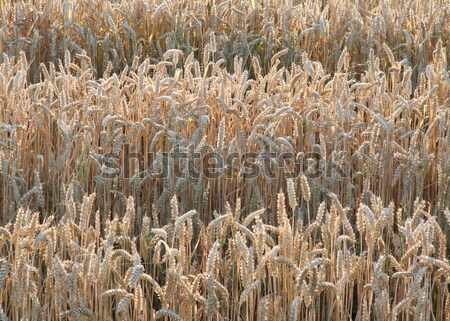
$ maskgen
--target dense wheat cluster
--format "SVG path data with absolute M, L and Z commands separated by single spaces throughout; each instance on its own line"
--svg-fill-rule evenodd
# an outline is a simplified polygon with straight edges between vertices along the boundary
M 450 5 L 448 1 L 332 0 L 325 1 L 255 0 L 171 0 L 72 0 L 0 0 L 0 321 L 9 320 L 167 320 L 259 320 L 312 321 L 377 320 L 444 321 L 450 319 L 450 266 L 449 262 L 450 194 Z M 234 160 L 213 168 L 221 175 L 204 174 L 208 154 Z M 248 168 L 269 169 L 251 177 Z

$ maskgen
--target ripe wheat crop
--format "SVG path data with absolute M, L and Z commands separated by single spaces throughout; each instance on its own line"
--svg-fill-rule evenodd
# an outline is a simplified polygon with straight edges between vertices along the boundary
M 449 262 L 450 196 L 450 5 L 449 1 L 287 0 L 172 0 L 71 0 L 0 0 L 0 320 L 31 320 L 115 320 L 254 321 L 258 320 L 359 321 L 444 321 L 450 319 L 450 266 Z

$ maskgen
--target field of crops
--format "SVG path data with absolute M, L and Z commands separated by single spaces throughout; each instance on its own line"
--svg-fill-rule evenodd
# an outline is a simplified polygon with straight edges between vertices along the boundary
M 204 0 L 0 0 L 0 320 L 69 320 L 300 321 L 450 321 L 450 4 L 448 0 Z

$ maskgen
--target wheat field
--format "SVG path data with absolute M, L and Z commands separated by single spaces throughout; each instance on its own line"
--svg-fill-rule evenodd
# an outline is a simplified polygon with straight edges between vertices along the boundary
M 446 0 L 205 0 L 0 0 L 0 320 L 68 320 L 301 321 L 441 321 L 450 320 L 450 73 L 450 2 Z

